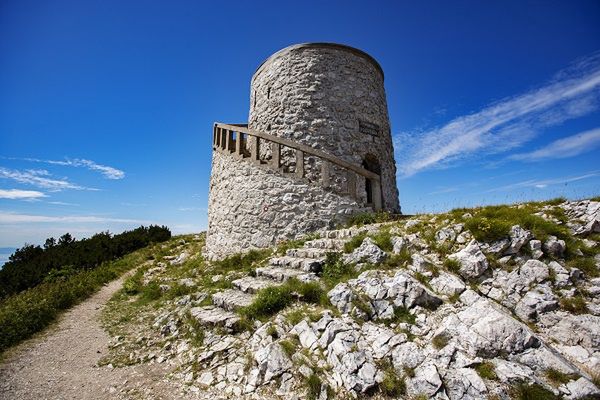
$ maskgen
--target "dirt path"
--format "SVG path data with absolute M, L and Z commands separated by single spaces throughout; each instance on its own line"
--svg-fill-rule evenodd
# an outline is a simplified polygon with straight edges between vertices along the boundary
M 121 287 L 124 277 L 108 284 L 90 298 L 66 312 L 54 326 L 41 335 L 18 346 L 9 353 L 0 365 L 0 400 L 59 399 L 112 399 L 119 398 L 168 399 L 182 398 L 182 393 L 172 387 L 164 378 L 169 371 L 162 364 L 145 364 L 124 368 L 96 367 L 100 358 L 108 353 L 109 336 L 101 326 L 99 319 L 103 307 L 115 292 Z

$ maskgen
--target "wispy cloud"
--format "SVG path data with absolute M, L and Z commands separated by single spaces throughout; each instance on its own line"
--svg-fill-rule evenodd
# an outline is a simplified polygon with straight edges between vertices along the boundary
M 82 216 L 78 215 L 70 216 L 52 216 L 40 215 L 24 214 L 5 212 L 0 212 L 0 223 L 9 224 L 36 223 L 108 223 L 106 222 L 118 223 L 151 224 L 153 222 L 150 221 L 131 219 L 113 218 L 101 216 Z
M 516 189 L 529 188 L 534 188 L 543 189 L 549 186 L 562 184 L 566 184 L 572 182 L 598 177 L 600 177 L 600 171 L 592 171 L 585 174 L 576 176 L 564 177 L 548 179 L 534 179 L 523 181 L 508 185 L 491 189 L 487 192 L 507 191 Z
M 123 179 L 125 176 L 125 172 L 113 167 L 99 164 L 91 160 L 77 158 L 73 159 L 66 158 L 65 160 L 48 160 L 33 158 L 10 158 L 8 159 L 18 160 L 55 165 L 87 168 L 87 169 L 100 172 L 105 178 L 115 180 Z
M 183 212 L 194 211 L 200 211 L 207 212 L 207 209 L 203 207 L 179 207 L 178 210 Z
M 11 199 L 26 200 L 37 199 L 47 197 L 43 192 L 26 190 L 12 189 L 0 189 L 0 199 Z
M 508 159 L 527 161 L 536 161 L 546 159 L 566 158 L 578 155 L 596 149 L 600 144 L 600 128 L 594 129 L 579 133 L 575 135 L 554 141 L 546 146 L 531 152 L 512 155 Z
M 460 189 L 457 187 L 448 187 L 450 188 L 445 188 L 441 189 L 428 193 L 429 195 L 444 194 L 458 191 Z
M 47 203 L 54 205 L 69 206 L 80 206 L 79 204 L 66 202 L 58 201 L 51 201 Z
M 501 153 L 518 147 L 535 137 L 542 128 L 561 123 L 569 119 L 576 118 L 595 110 L 598 106 L 598 97 L 600 86 L 600 52 L 580 61 L 558 74 L 555 79 L 543 87 L 493 103 L 473 114 L 457 117 L 444 125 L 424 132 L 406 132 L 395 136 L 395 145 L 399 172 L 406 177 L 427 169 L 443 167 L 466 158 L 488 154 Z
M 21 183 L 26 184 L 53 191 L 57 191 L 69 189 L 82 190 L 97 190 L 99 189 L 85 187 L 71 183 L 66 178 L 58 179 L 51 178 L 51 174 L 45 170 L 24 170 L 24 171 L 9 169 L 0 167 L 0 178 L 9 179 Z

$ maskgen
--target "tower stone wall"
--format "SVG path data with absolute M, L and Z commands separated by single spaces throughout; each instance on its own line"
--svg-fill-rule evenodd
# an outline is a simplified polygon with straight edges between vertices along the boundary
M 381 176 L 381 202 L 383 210 L 396 213 L 400 211 L 395 176 L 396 172 L 384 84 L 384 77 L 380 66 L 374 59 L 362 51 L 341 45 L 325 43 L 310 43 L 288 47 L 272 55 L 256 71 L 251 82 L 249 128 L 309 146 L 376 173 Z M 297 179 L 286 173 L 296 170 L 296 157 L 293 149 L 283 147 L 281 153 L 281 168 L 276 171 L 265 166 L 246 162 L 216 151 L 213 154 L 209 201 L 209 225 L 207 235 L 207 252 L 210 258 L 219 258 L 232 253 L 273 245 L 277 242 L 342 222 L 351 214 L 367 210 L 373 201 L 366 178 L 356 181 L 357 196 L 353 198 L 342 194 L 348 176 L 340 167 L 333 166 L 331 173 L 331 187 L 327 190 L 317 184 L 321 174 L 321 160 L 317 157 L 306 157 L 304 179 Z M 270 144 L 259 147 L 260 159 L 268 163 L 272 156 Z

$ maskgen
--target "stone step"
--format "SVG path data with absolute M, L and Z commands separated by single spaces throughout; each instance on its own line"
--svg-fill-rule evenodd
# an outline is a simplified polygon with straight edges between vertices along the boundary
M 272 280 L 258 277 L 247 276 L 242 278 L 232 281 L 233 286 L 239 290 L 245 293 L 255 293 L 262 289 L 267 287 L 279 285 L 280 283 Z
M 332 251 L 328 249 L 314 248 L 309 248 L 303 247 L 305 248 L 290 249 L 286 251 L 286 256 L 299 258 L 326 259 L 326 254 Z
M 234 326 L 240 319 L 238 315 L 230 311 L 226 311 L 221 308 L 213 306 L 206 306 L 202 307 L 195 307 L 190 310 L 190 314 L 201 324 L 207 326 L 222 326 L 228 328 L 233 328 Z
M 331 251 L 339 251 L 343 250 L 344 245 L 346 241 L 341 239 L 320 238 L 322 239 L 317 239 L 306 242 L 304 247 L 306 248 L 327 249 Z
M 264 277 L 273 280 L 277 282 L 284 282 L 291 278 L 296 278 L 304 282 L 312 281 L 318 279 L 314 273 L 302 271 L 303 270 L 296 269 L 277 267 L 263 267 L 256 269 L 256 273 L 258 277 Z
M 245 293 L 241 291 L 234 289 L 226 289 L 226 290 L 212 294 L 212 298 L 213 304 L 224 309 L 229 311 L 233 311 L 247 306 L 251 304 L 254 297 L 252 294 Z
M 271 266 L 292 268 L 293 269 L 298 269 L 307 272 L 316 272 L 320 271 L 322 266 L 324 262 L 324 258 L 319 259 L 307 258 L 302 258 L 287 256 L 280 257 L 275 257 L 270 259 L 269 262 Z

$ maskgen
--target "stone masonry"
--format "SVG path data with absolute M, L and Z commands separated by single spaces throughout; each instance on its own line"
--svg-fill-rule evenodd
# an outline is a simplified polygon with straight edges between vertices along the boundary
M 251 88 L 249 128 L 309 146 L 380 175 L 382 210 L 396 213 L 400 212 L 395 176 L 396 170 L 381 67 L 374 59 L 362 51 L 341 45 L 325 43 L 310 43 L 288 47 L 276 53 L 264 62 L 253 75 Z M 281 240 L 293 238 L 301 234 L 327 228 L 355 213 L 371 209 L 374 193 L 369 191 L 369 182 L 364 178 L 356 180 L 356 197 L 344 196 L 340 189 L 348 185 L 346 172 L 334 165 L 331 171 L 331 191 L 316 184 L 320 179 L 322 159 L 310 156 L 306 158 L 304 179 L 294 179 L 292 173 L 296 167 L 295 149 L 283 147 L 281 153 L 281 166 L 278 170 L 242 161 L 221 152 L 213 152 L 209 202 L 209 225 L 207 235 L 207 254 L 209 258 L 219 258 L 232 253 L 270 246 Z M 260 146 L 260 159 L 265 165 L 273 157 L 269 143 Z

